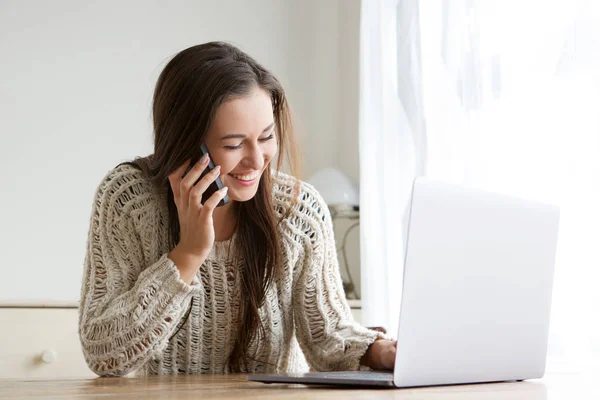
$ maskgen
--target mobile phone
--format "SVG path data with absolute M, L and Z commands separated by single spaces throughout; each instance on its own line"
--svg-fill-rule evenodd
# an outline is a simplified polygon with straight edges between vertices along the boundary
M 201 177 L 193 184 L 195 185 L 207 174 L 215 168 L 212 158 L 209 153 L 207 148 L 203 142 L 200 147 L 200 153 L 195 155 L 192 158 L 190 164 L 183 175 L 185 176 L 189 171 L 198 161 L 204 154 L 209 154 L 209 163 L 206 169 L 202 172 Z M 201 202 L 203 204 L 217 191 L 224 187 L 224 186 L 219 176 L 217 179 L 211 183 L 203 194 Z M 229 198 L 226 194 L 223 199 L 218 203 L 217 207 L 225 205 L 229 202 Z

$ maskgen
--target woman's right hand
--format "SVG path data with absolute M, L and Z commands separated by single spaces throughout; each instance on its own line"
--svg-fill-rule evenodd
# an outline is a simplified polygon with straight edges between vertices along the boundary
M 215 192 L 203 205 L 201 202 L 202 196 L 211 183 L 219 177 L 220 166 L 215 167 L 212 171 L 204 176 L 198 183 L 194 185 L 210 162 L 206 153 L 189 171 L 184 177 L 183 175 L 191 161 L 185 163 L 169 176 L 169 180 L 177 209 L 180 228 L 180 240 L 176 247 L 169 253 L 169 257 L 179 269 L 183 280 L 190 284 L 197 270 L 208 255 L 214 243 L 215 237 L 213 221 L 213 212 L 219 203 L 227 193 L 227 187 Z

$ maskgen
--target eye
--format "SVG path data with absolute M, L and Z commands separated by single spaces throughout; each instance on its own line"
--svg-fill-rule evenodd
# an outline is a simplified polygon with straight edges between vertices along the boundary
M 265 142 L 274 138 L 274 133 L 271 133 L 268 137 L 260 139 L 259 140 L 263 142 Z
M 230 150 L 236 150 L 241 148 L 242 147 L 242 143 L 238 144 L 240 145 L 234 146 L 224 146 L 225 149 Z M 269 136 L 264 138 L 258 139 L 261 142 L 265 142 L 270 140 L 274 138 L 274 133 L 271 133 Z

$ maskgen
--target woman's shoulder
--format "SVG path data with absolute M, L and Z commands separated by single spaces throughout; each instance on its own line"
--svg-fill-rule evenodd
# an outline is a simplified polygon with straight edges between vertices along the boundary
M 307 222 L 312 225 L 316 224 L 320 225 L 329 219 L 329 210 L 324 200 L 314 186 L 293 176 L 280 171 L 273 171 L 273 196 L 277 212 L 281 215 L 285 215 L 285 211 L 289 210 L 288 217 L 305 226 Z
M 140 208 L 150 200 L 156 197 L 156 191 L 151 181 L 145 175 L 135 164 L 127 162 L 120 164 L 111 170 L 103 177 L 98 186 L 95 197 L 96 206 L 118 210 L 119 213 L 128 212 L 134 209 Z

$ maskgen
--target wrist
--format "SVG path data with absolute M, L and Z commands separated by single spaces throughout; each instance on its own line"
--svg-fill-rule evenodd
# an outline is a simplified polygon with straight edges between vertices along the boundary
M 177 245 L 167 256 L 175 265 L 179 271 L 182 280 L 190 285 L 196 273 L 204 262 L 208 255 L 208 252 L 201 253 L 197 254 L 189 252 Z
M 181 260 L 187 265 L 200 267 L 200 266 L 204 261 L 207 257 L 211 250 L 206 250 L 198 252 L 196 251 L 190 251 L 184 247 L 179 244 L 174 248 L 171 251 L 168 256 L 171 258 L 171 255 Z

